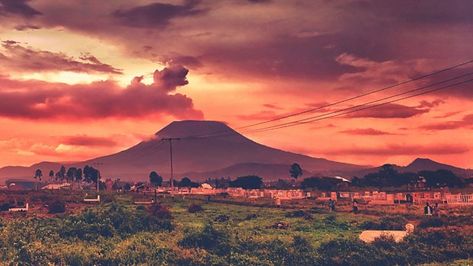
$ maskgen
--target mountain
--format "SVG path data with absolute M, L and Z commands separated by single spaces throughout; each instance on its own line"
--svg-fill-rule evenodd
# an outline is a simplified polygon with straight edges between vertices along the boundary
M 444 170 L 448 170 L 459 176 L 466 178 L 473 177 L 473 169 L 465 169 L 458 167 L 442 163 L 426 158 L 417 158 L 409 164 L 405 166 L 394 165 L 395 169 L 400 172 L 411 172 L 416 173 L 425 170 L 429 171 Z M 376 172 L 380 170 L 381 166 L 380 167 L 368 168 L 353 172 L 353 175 L 356 176 L 361 177 L 367 174 Z
M 175 121 L 158 131 L 153 139 L 141 142 L 130 148 L 117 153 L 81 162 L 65 165 L 80 167 L 91 165 L 99 169 L 104 177 L 116 177 L 126 180 L 146 180 L 150 171 L 155 170 L 165 177 L 169 176 L 170 160 L 169 142 L 160 140 L 164 138 L 182 138 L 172 142 L 173 148 L 174 171 L 177 178 L 187 175 L 192 178 L 201 179 L 210 177 L 233 176 L 248 174 L 260 174 L 266 178 L 276 179 L 288 177 L 289 165 L 295 162 L 299 163 L 307 173 L 322 174 L 339 174 L 361 169 L 361 166 L 327 160 L 322 158 L 317 158 L 272 148 L 255 142 L 243 136 L 223 123 L 214 121 Z M 59 164 L 49 163 L 44 163 L 28 167 L 8 167 L 0 169 L 0 178 L 25 177 L 30 177 L 36 168 L 42 169 L 45 176 L 51 169 L 55 171 L 59 168 Z
M 456 174 L 457 175 L 465 177 L 471 176 L 473 174 L 473 170 L 469 169 L 465 169 L 454 166 L 437 162 L 427 158 L 417 158 L 408 165 L 403 168 L 403 171 L 408 172 L 418 172 L 423 170 L 427 170 L 432 171 L 443 169 L 444 170 L 448 170 Z

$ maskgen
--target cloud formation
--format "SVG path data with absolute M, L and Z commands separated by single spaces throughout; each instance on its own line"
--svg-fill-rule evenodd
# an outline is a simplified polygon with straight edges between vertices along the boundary
M 80 136 L 75 136 L 65 137 L 62 141 L 63 144 L 75 146 L 79 146 L 98 147 L 113 147 L 117 145 L 117 142 L 112 139 L 108 137 L 98 137 L 83 135 L 78 135 Z
M 374 147 L 352 147 L 348 148 L 336 149 L 324 152 L 325 154 L 336 155 L 356 155 L 379 156 L 386 156 L 409 155 L 437 155 L 458 154 L 462 154 L 467 152 L 471 149 L 463 145 L 459 145 L 455 144 L 449 145 L 436 143 L 436 144 L 428 146 L 426 145 L 414 145 L 408 144 L 404 145 L 396 144 L 389 144 L 384 146 Z
M 191 98 L 179 93 L 171 93 L 179 87 L 188 83 L 186 79 L 187 69 L 178 66 L 155 71 L 153 83 L 149 85 L 142 83 L 142 77 L 135 77 L 130 85 L 125 88 L 110 80 L 83 84 L 71 85 L 60 83 L 52 83 L 34 80 L 24 81 L 13 80 L 5 77 L 0 77 L 0 116 L 15 118 L 38 119 L 96 119 L 112 117 L 132 118 L 156 115 L 170 115 L 180 118 L 203 118 L 202 112 L 195 109 Z
M 16 15 L 21 16 L 27 18 L 31 18 L 42 14 L 41 12 L 35 9 L 28 5 L 29 0 L 0 0 L 0 16 L 3 15 Z
M 392 133 L 375 129 L 371 128 L 360 128 L 358 129 L 349 129 L 341 131 L 340 132 L 345 134 L 354 135 L 366 135 L 371 136 L 390 135 L 395 135 Z
M 142 6 L 139 6 L 128 9 L 121 9 L 117 10 L 112 14 L 117 18 L 118 18 L 123 25 L 134 27 L 138 27 L 151 28 L 167 26 L 173 18 L 191 16 L 202 13 L 204 11 L 195 7 L 200 1 L 192 0 L 188 0 L 182 5 L 177 5 L 166 3 L 161 3 L 157 2 Z
M 378 118 L 382 119 L 399 118 L 408 118 L 423 114 L 429 112 L 430 109 L 426 108 L 412 107 L 399 104 L 391 103 L 381 106 L 362 110 L 348 114 L 348 117 L 357 118 Z
M 66 55 L 62 53 L 57 53 L 35 49 L 23 46 L 19 43 L 11 40 L 1 42 L 3 50 L 0 50 L 0 67 L 9 71 L 14 70 L 21 72 L 45 72 L 52 71 L 56 72 L 61 71 L 65 71 L 87 73 L 97 73 L 122 74 L 122 70 L 115 68 L 108 64 L 103 63 L 94 56 L 90 54 L 84 54 L 77 59 Z
M 427 124 L 420 127 L 422 129 L 433 131 L 440 130 L 450 130 L 462 128 L 469 128 L 473 129 L 473 114 L 470 114 L 465 116 L 460 120 L 455 120 L 443 122 Z

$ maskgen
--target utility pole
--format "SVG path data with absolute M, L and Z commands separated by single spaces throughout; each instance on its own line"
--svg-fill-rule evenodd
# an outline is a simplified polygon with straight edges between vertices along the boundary
M 167 141 L 169 142 L 170 152 L 170 169 L 171 173 L 170 178 L 170 185 L 171 191 L 174 191 L 174 183 L 173 166 L 173 149 L 172 142 L 176 140 L 180 140 L 180 138 L 163 138 L 162 141 Z

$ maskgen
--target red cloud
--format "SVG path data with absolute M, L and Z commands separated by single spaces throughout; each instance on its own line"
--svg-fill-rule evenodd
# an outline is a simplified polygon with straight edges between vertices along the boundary
M 393 135 L 395 134 L 391 133 L 374 129 L 372 128 L 366 128 L 364 129 L 352 129 L 340 131 L 342 133 L 354 135 L 372 135 L 370 136 L 377 135 Z
M 435 123 L 422 126 L 421 129 L 432 130 L 446 130 L 462 128 L 473 128 L 473 114 L 468 115 L 464 116 L 462 120 L 453 121 L 449 121 L 441 123 Z
M 67 137 L 62 141 L 64 144 L 76 146 L 93 146 L 108 147 L 112 147 L 117 145 L 117 142 L 109 138 L 101 137 L 96 137 L 83 135 L 81 136 L 75 136 Z
M 385 156 L 408 155 L 429 155 L 462 154 L 467 152 L 471 149 L 462 145 L 456 145 L 436 144 L 431 146 L 419 145 L 406 145 L 393 144 L 380 147 L 354 147 L 343 149 L 331 150 L 324 152 L 325 154 L 336 155 L 364 155 Z
M 368 109 L 362 110 L 349 114 L 348 117 L 361 118 L 407 118 L 429 112 L 429 109 L 423 108 L 406 106 L 398 104 L 387 104 L 385 105 Z
M 56 119 L 65 118 L 82 119 L 116 117 L 139 117 L 164 114 L 170 115 L 180 118 L 203 118 L 203 113 L 194 108 L 192 99 L 180 93 L 168 93 L 187 83 L 186 77 L 187 71 L 184 67 L 175 66 L 155 72 L 154 81 L 150 86 L 141 82 L 142 77 L 135 78 L 128 87 L 123 88 L 113 81 L 108 80 L 87 84 L 71 85 L 60 83 L 52 83 L 34 80 L 24 81 L 13 80 L 0 76 L 0 116 L 16 118 L 37 119 Z
M 65 71 L 69 71 L 87 73 L 99 73 L 122 74 L 121 70 L 100 61 L 95 57 L 89 54 L 85 54 L 80 57 L 79 60 L 61 53 L 55 53 L 47 51 L 33 49 L 29 47 L 23 47 L 18 42 L 7 40 L 2 45 L 4 54 L 0 53 L 0 62 L 1 66 L 10 70 L 14 70 L 24 72 Z

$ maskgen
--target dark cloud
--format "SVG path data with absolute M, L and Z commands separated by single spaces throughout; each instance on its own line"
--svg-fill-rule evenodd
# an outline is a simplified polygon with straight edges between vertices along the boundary
M 352 135 L 367 135 L 371 136 L 384 135 L 395 135 L 395 134 L 388 132 L 375 129 L 371 128 L 362 128 L 358 129 L 351 129 L 340 131 L 340 133 L 342 133 Z
M 248 0 L 248 2 L 253 3 L 268 3 L 273 1 L 271 0 Z
M 473 22 L 472 14 L 473 4 L 470 0 L 453 0 L 449 1 L 437 0 L 422 0 L 418 1 L 402 0 L 384 3 L 376 0 L 363 0 L 361 1 L 351 1 L 346 7 L 353 11 L 359 11 L 364 13 L 373 12 L 378 16 L 386 20 L 391 21 L 395 20 L 402 23 L 423 24 L 468 23 Z
M 27 18 L 31 18 L 38 15 L 41 15 L 42 13 L 28 5 L 29 0 L 0 0 L 0 15 L 18 15 Z
M 464 145 L 452 145 L 440 144 L 436 143 L 430 146 L 422 145 L 405 145 L 393 144 L 377 147 L 355 147 L 340 149 L 336 149 L 329 151 L 324 152 L 324 154 L 337 155 L 350 155 L 383 156 L 413 155 L 417 156 L 424 155 L 437 155 L 460 154 L 467 153 L 470 149 Z
M 397 104 L 392 103 L 377 107 L 366 109 L 348 114 L 348 117 L 357 118 L 379 118 L 383 119 L 396 118 L 408 118 L 419 115 L 429 112 L 430 109 L 426 108 L 413 107 Z
M 473 128 L 473 114 L 470 114 L 465 116 L 460 120 L 456 120 L 437 123 L 433 123 L 421 126 L 420 128 L 423 129 L 432 131 L 443 130 L 449 130 L 463 128 Z
M 15 26 L 15 29 L 18 31 L 35 30 L 41 29 L 41 27 L 40 26 L 32 25 L 27 25 L 23 24 L 21 25 Z
M 132 118 L 161 115 L 169 115 L 179 118 L 202 118 L 203 114 L 194 108 L 192 99 L 180 93 L 168 94 L 179 86 L 187 84 L 184 73 L 188 72 L 181 67 L 176 66 L 171 69 L 167 68 L 161 71 L 157 71 L 153 84 L 147 85 L 141 82 L 142 77 L 136 77 L 127 88 L 123 88 L 113 81 L 104 81 L 87 84 L 70 85 L 61 83 L 52 83 L 32 80 L 28 81 L 16 81 L 4 77 L 0 79 L 0 116 L 14 118 L 37 119 L 98 119 L 112 117 Z
M 179 86 L 183 86 L 188 84 L 187 75 L 189 71 L 188 69 L 179 65 L 172 65 L 174 66 L 167 67 L 162 70 L 156 70 L 153 75 L 153 77 L 155 84 L 158 84 L 164 88 L 169 91 L 173 91 Z
M 73 136 L 65 137 L 61 142 L 64 144 L 76 146 L 87 146 L 112 147 L 117 145 L 117 142 L 113 140 L 108 137 L 96 137 L 84 135 L 80 135 L 82 136 Z
M 99 73 L 122 74 L 122 71 L 108 64 L 103 63 L 93 56 L 89 54 L 82 55 L 78 60 L 65 54 L 33 49 L 29 47 L 25 47 L 14 41 L 8 40 L 2 42 L 3 51 L 4 55 L 0 53 L 0 67 L 5 67 L 9 70 L 16 70 L 22 72 L 33 72 L 56 71 L 67 71 L 89 73 Z
M 143 6 L 138 6 L 130 9 L 122 10 L 117 10 L 112 14 L 121 21 L 125 26 L 151 28 L 160 27 L 168 25 L 171 20 L 175 18 L 191 16 L 205 12 L 203 10 L 196 8 L 199 1 L 193 0 L 188 0 L 184 5 L 177 5 L 165 3 L 158 3 L 160 2 L 153 3 Z
M 197 69 L 203 66 L 202 62 L 201 61 L 198 57 L 181 55 L 174 55 L 172 56 L 168 56 L 164 57 L 160 60 L 161 62 L 166 64 L 167 65 L 181 65 L 195 69 Z

